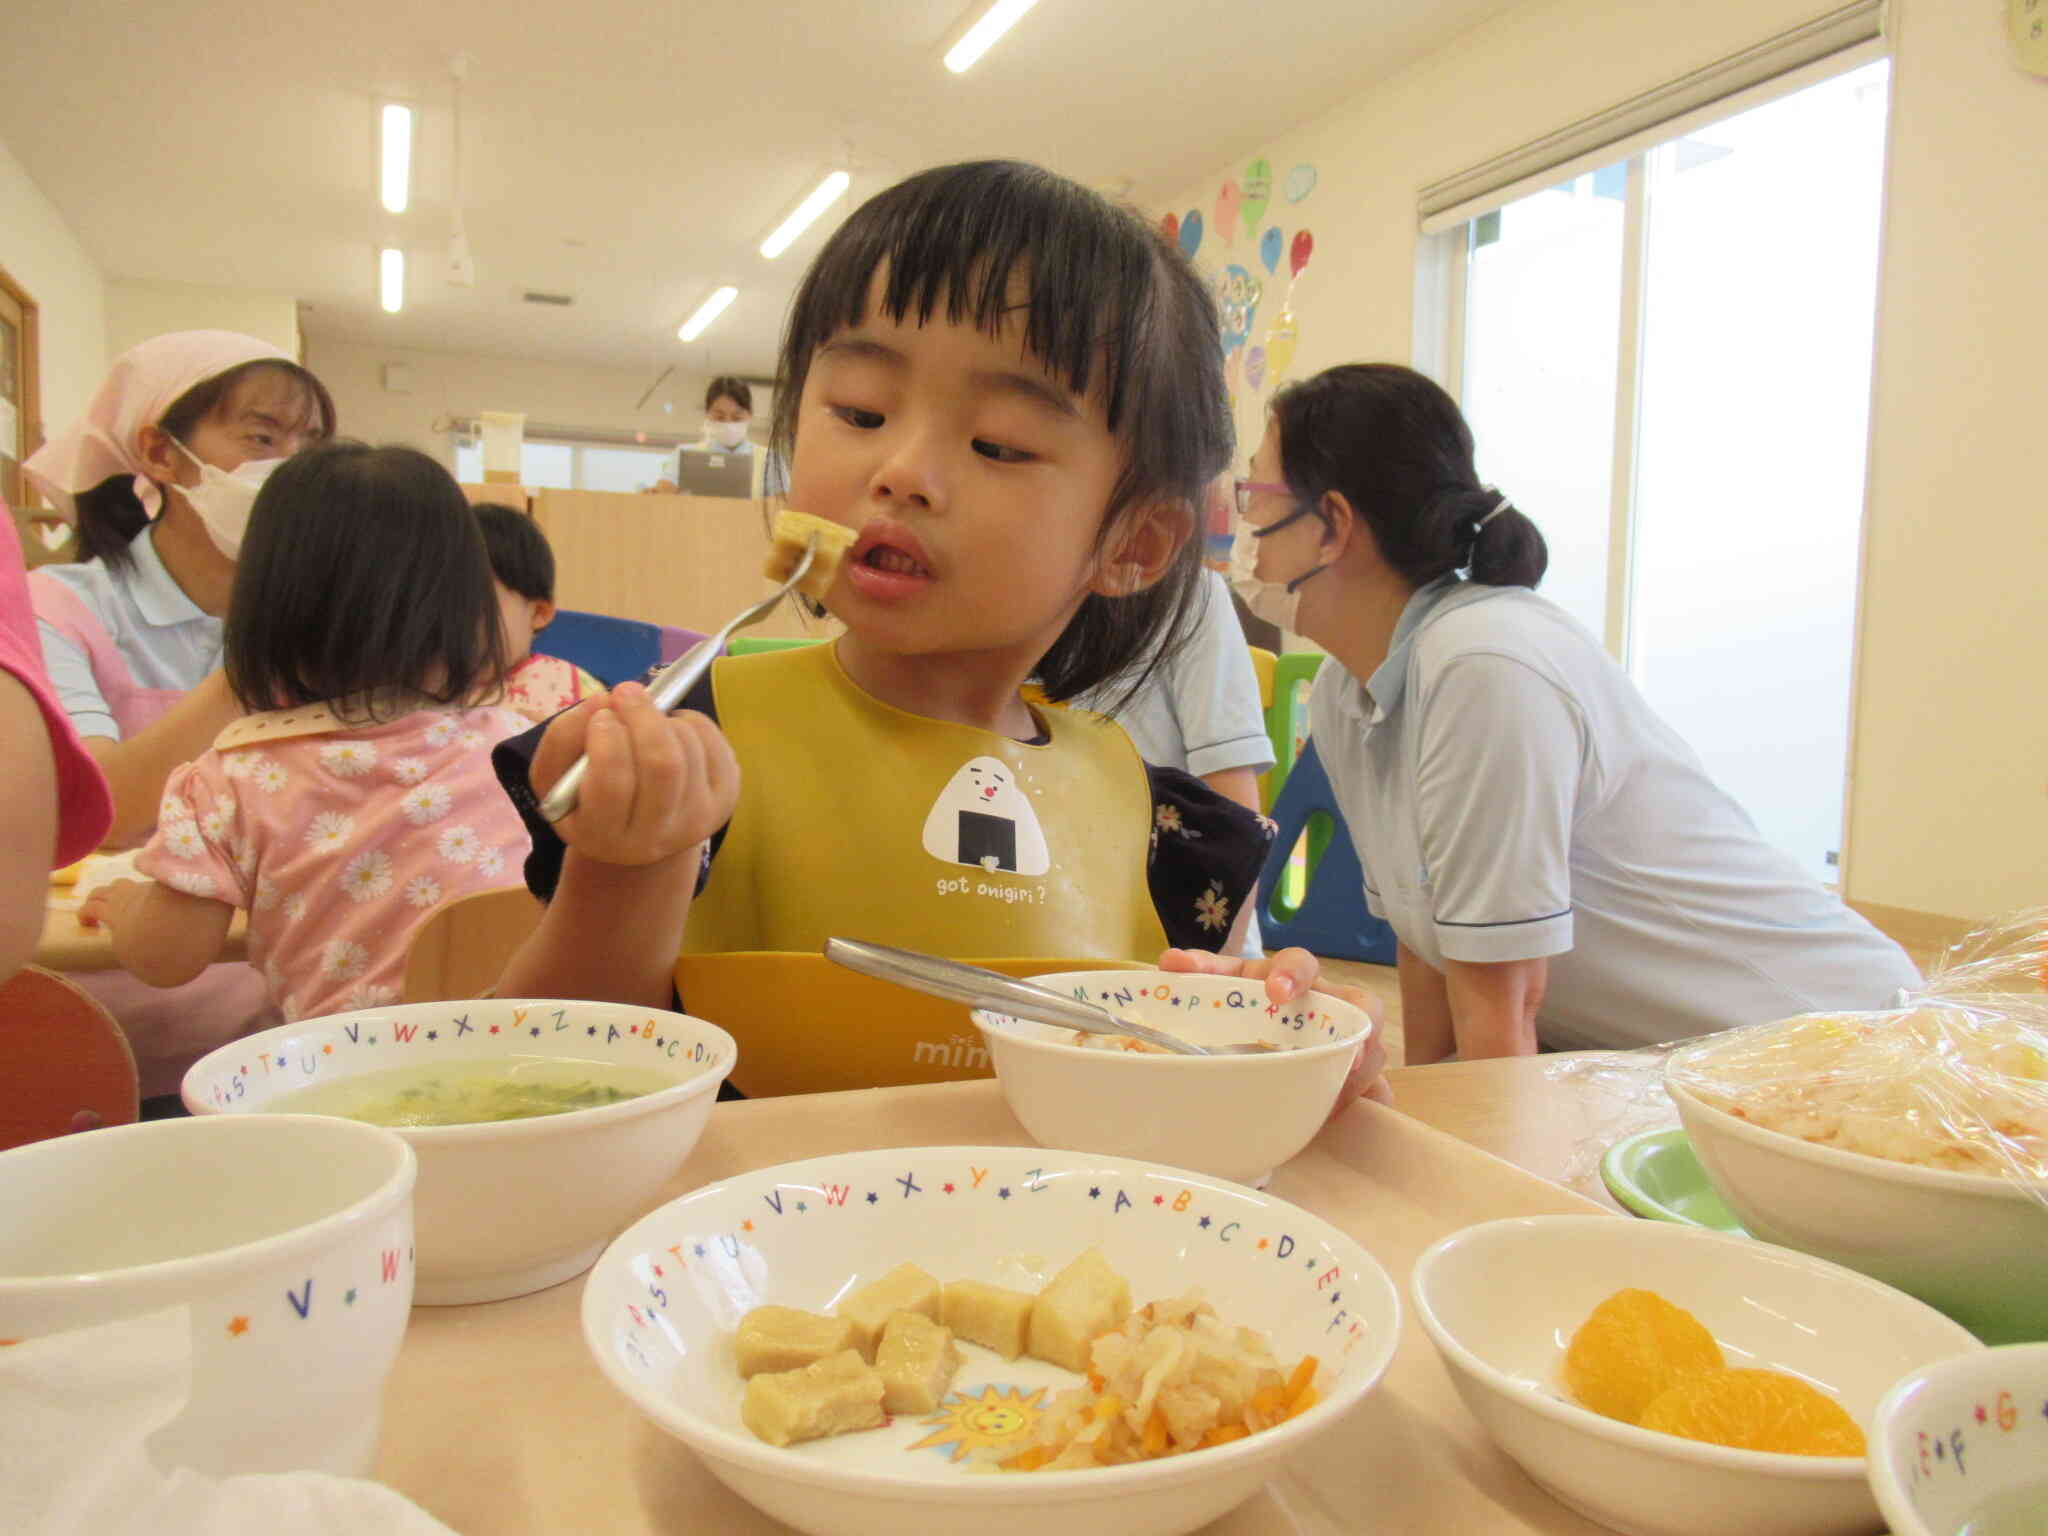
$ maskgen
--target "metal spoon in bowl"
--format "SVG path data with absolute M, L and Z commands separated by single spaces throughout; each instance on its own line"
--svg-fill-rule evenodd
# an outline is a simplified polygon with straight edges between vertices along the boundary
M 834 937 L 823 948 L 827 959 L 853 970 L 975 1008 L 989 1009 L 1087 1034 L 1132 1037 L 1176 1054 L 1196 1056 L 1262 1054 L 1280 1049 L 1263 1041 L 1203 1047 L 1043 986 L 980 967 L 919 952 Z

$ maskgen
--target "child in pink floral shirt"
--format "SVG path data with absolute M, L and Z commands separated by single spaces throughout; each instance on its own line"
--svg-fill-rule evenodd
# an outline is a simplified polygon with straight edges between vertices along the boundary
M 531 517 L 511 506 L 484 502 L 473 507 L 492 566 L 504 630 L 507 663 L 506 702 L 534 723 L 541 723 L 585 698 L 605 692 L 603 681 L 565 659 L 533 651 L 534 638 L 552 622 L 556 612 L 554 557 L 545 535 Z
M 253 713 L 222 731 L 211 750 L 169 776 L 156 831 L 136 865 L 156 883 L 122 882 L 99 891 L 82 914 L 110 924 L 120 964 L 152 985 L 175 985 L 218 956 L 235 908 L 249 912 L 249 954 L 288 1020 L 396 1002 L 410 937 L 428 911 L 446 899 L 517 882 L 530 841 L 490 770 L 490 746 L 527 727 L 524 717 L 497 702 L 503 645 L 490 570 L 476 525 L 456 484 L 435 461 L 412 450 L 340 442 L 305 451 L 276 470 L 258 498 L 238 569 L 225 636 L 228 683 Z

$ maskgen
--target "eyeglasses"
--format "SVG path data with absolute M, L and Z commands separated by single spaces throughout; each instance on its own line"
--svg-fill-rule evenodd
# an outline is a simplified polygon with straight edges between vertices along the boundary
M 1294 495 L 1290 487 L 1284 484 L 1237 479 L 1233 482 L 1236 512 L 1240 518 L 1248 517 L 1250 495 L 1254 493 L 1272 493 L 1290 497 Z

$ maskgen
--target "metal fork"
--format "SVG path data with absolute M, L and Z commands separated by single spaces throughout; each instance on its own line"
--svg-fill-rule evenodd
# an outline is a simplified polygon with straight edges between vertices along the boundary
M 732 618 L 721 629 L 703 639 L 658 674 L 648 686 L 650 700 L 662 714 L 672 713 L 703 676 L 734 633 L 759 621 L 805 577 L 815 560 L 819 537 L 813 533 L 791 574 L 774 592 Z M 539 802 L 540 815 L 550 823 L 557 823 L 576 810 L 589 759 L 581 755 Z
M 824 957 L 850 969 L 975 1008 L 984 1008 L 1088 1034 L 1135 1037 L 1174 1054 L 1197 1056 L 1263 1054 L 1278 1049 L 1262 1042 L 1204 1047 L 1036 983 L 927 953 L 834 937 L 826 941 Z

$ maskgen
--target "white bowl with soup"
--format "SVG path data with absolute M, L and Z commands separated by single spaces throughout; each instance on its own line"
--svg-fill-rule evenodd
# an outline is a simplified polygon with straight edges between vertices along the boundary
M 586 1001 L 490 999 L 395 1006 L 309 1019 L 241 1038 L 199 1060 L 184 1077 L 183 1099 L 195 1114 L 303 1113 L 339 1116 L 392 1127 L 418 1154 L 416 1301 L 426 1305 L 502 1300 L 557 1284 L 586 1270 L 612 1235 L 645 1211 L 694 1146 L 737 1053 L 733 1039 L 717 1026 L 683 1014 Z
M 186 1469 L 214 1477 L 311 1471 L 368 1477 L 376 1456 L 384 1382 L 399 1352 L 414 1292 L 413 1201 L 419 1160 L 397 1133 L 327 1117 L 281 1116 L 148 1122 L 47 1139 L 0 1153 L 0 1339 L 15 1393 L 55 1381 L 39 1446 L 9 1446 L 29 1466 L 84 1421 L 94 1434 L 119 1434 L 147 1413 L 149 1459 L 159 1470 Z M 115 1400 L 116 1425 L 93 1418 Z

